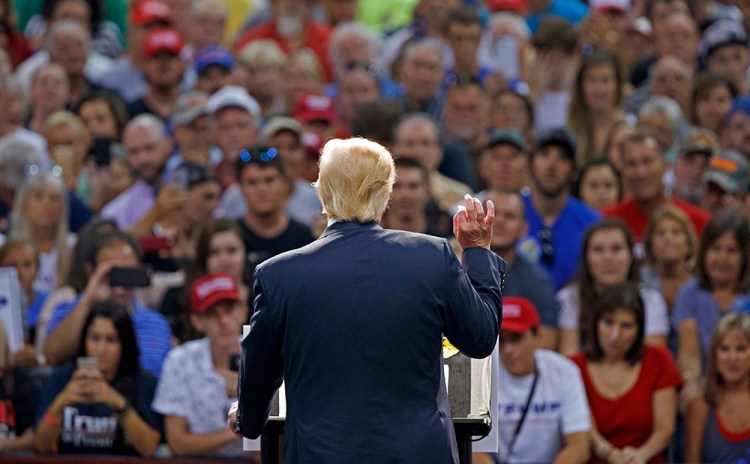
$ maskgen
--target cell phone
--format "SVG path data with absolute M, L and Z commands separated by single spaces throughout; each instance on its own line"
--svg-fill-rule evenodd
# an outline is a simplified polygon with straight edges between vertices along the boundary
M 128 288 L 149 287 L 151 284 L 151 279 L 150 270 L 145 266 L 135 266 L 131 267 L 113 267 L 109 273 L 109 283 L 111 287 L 123 287 Z
M 94 159 L 95 163 L 97 167 L 104 167 L 109 166 L 111 159 L 110 147 L 112 143 L 111 139 L 103 137 L 94 138 L 91 150 L 91 155 Z
M 77 369 L 85 371 L 99 371 L 100 369 L 98 360 L 94 357 L 77 357 Z
M 234 355 L 230 355 L 229 361 L 230 370 L 235 372 L 239 372 L 241 356 L 240 354 L 232 354 Z

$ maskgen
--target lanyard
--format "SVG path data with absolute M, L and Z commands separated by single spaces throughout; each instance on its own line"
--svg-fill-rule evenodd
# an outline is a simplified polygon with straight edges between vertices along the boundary
M 501 460 L 501 462 L 509 462 L 513 451 L 513 449 L 523 424 L 527 416 L 528 410 L 529 410 L 533 395 L 535 391 L 539 375 L 537 368 L 535 366 L 533 381 L 521 416 L 515 427 L 512 437 L 508 446 L 508 450 L 506 460 Z

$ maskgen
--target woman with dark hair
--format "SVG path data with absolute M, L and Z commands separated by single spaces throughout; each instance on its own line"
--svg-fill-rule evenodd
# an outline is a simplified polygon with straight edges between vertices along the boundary
M 640 284 L 639 271 L 633 253 L 633 239 L 628 229 L 621 221 L 614 219 L 605 219 L 589 227 L 584 237 L 578 271 L 576 279 L 557 293 L 557 299 L 560 305 L 559 323 L 561 331 L 560 353 L 570 355 L 579 351 L 582 346 L 588 346 L 592 341 L 593 334 L 589 333 L 589 321 L 592 316 L 592 309 L 597 300 L 607 293 L 612 285 L 628 282 L 637 285 L 645 305 L 646 318 L 645 327 L 645 343 L 652 345 L 665 345 L 669 328 L 666 305 L 663 298 L 658 291 Z
M 83 326 L 77 369 L 69 365 L 56 368 L 42 393 L 37 418 L 36 450 L 42 454 L 107 454 L 152 456 L 161 438 L 161 426 L 159 418 L 150 408 L 156 385 L 156 379 L 141 369 L 138 362 L 139 351 L 132 322 L 125 308 L 111 300 L 103 300 L 93 304 Z
M 80 117 L 94 138 L 105 138 L 113 142 L 119 142 L 121 139 L 122 132 L 128 120 L 127 110 L 125 104 L 120 96 L 115 92 L 107 90 L 99 90 L 87 95 L 80 100 L 75 109 L 75 113 Z
M 614 126 L 625 119 L 625 114 L 620 107 L 623 97 L 623 90 L 626 80 L 616 55 L 608 50 L 600 49 L 583 58 L 576 77 L 568 122 L 578 141 L 577 164 L 581 165 L 591 158 L 595 158 L 603 155 L 607 139 Z
M 183 342 L 201 337 L 190 322 L 190 289 L 195 280 L 208 274 L 217 273 L 226 273 L 232 275 L 238 284 L 243 300 L 247 300 L 248 308 L 252 308 L 251 293 L 244 282 L 246 252 L 241 233 L 236 222 L 228 219 L 215 219 L 204 226 L 198 238 L 194 262 L 187 268 L 185 284 L 169 288 L 165 294 L 159 307 L 159 312 L 166 317 L 170 324 L 172 332 L 179 342 Z
M 724 316 L 717 325 L 712 335 L 708 359 L 705 392 L 703 397 L 699 397 L 690 403 L 686 417 L 685 462 L 694 463 L 707 462 L 738 463 L 747 458 L 747 451 L 750 446 L 750 377 L 750 315 L 746 313 L 732 313 Z
M 710 73 L 702 73 L 696 79 L 693 88 L 691 103 L 690 120 L 691 124 L 708 129 L 718 134 L 722 122 L 730 108 L 734 98 L 738 96 L 738 92 L 733 82 L 727 76 Z
M 589 327 L 592 338 L 584 351 L 571 358 L 580 368 L 592 415 L 591 439 L 595 457 L 591 462 L 626 463 L 666 463 L 665 451 L 674 430 L 676 417 L 676 390 L 682 382 L 670 354 L 665 348 L 646 345 L 644 304 L 639 287 L 630 281 L 612 286 L 596 301 Z
M 107 90 L 99 90 L 83 97 L 74 110 L 87 129 L 91 139 L 87 160 L 87 169 L 91 186 L 87 202 L 92 211 L 98 212 L 106 204 L 130 186 L 134 182 L 124 150 L 120 144 L 122 132 L 128 120 L 126 107 L 120 96 L 115 92 Z
M 619 173 L 611 163 L 605 158 L 598 158 L 587 161 L 581 168 L 576 182 L 573 189 L 573 195 L 592 208 L 600 211 L 605 208 L 614 205 L 622 199 L 622 182 Z
M 162 363 L 172 345 L 171 331 L 167 320 L 155 311 L 143 305 L 135 296 L 135 287 L 148 287 L 148 283 L 136 278 L 136 282 L 123 281 L 119 279 L 110 279 L 113 268 L 119 268 L 128 275 L 143 276 L 140 266 L 141 247 L 136 238 L 123 231 L 117 230 L 96 235 L 92 237 L 92 247 L 83 265 L 83 273 L 86 278 L 85 287 L 73 301 L 60 303 L 54 310 L 47 325 L 48 334 L 42 349 L 47 362 L 52 365 L 61 364 L 69 360 L 79 349 L 75 343 L 83 329 L 83 322 L 95 302 L 105 299 L 111 299 L 126 308 L 134 324 L 140 353 L 140 366 L 157 377 L 160 373 Z M 149 280 L 147 274 L 144 279 Z
M 725 209 L 715 214 L 702 233 L 698 250 L 696 266 L 696 278 L 681 287 L 676 298 L 674 310 L 674 323 L 677 328 L 678 344 L 678 352 L 677 359 L 679 368 L 685 381 L 685 387 L 681 392 L 681 402 L 684 407 L 696 396 L 700 394 L 705 362 L 709 350 L 711 334 L 720 318 L 728 312 L 742 310 L 750 301 L 750 227 L 747 220 L 733 210 Z

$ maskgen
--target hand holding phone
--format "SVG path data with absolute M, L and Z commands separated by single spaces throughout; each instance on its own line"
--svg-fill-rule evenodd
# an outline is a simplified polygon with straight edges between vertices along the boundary
M 121 287 L 128 288 L 149 287 L 151 284 L 151 278 L 150 274 L 145 266 L 134 266 L 130 267 L 113 267 L 109 272 L 109 283 L 110 287 Z
M 77 368 L 82 371 L 89 372 L 98 372 L 100 369 L 98 360 L 94 357 L 77 357 Z

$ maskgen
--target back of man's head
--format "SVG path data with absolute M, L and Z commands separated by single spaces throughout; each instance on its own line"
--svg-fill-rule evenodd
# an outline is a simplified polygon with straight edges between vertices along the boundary
M 368 222 L 379 219 L 387 206 L 395 179 L 395 170 L 392 156 L 385 147 L 367 139 L 359 138 L 333 139 L 327 142 L 321 152 L 319 177 L 315 185 L 325 212 L 329 218 L 344 221 Z

